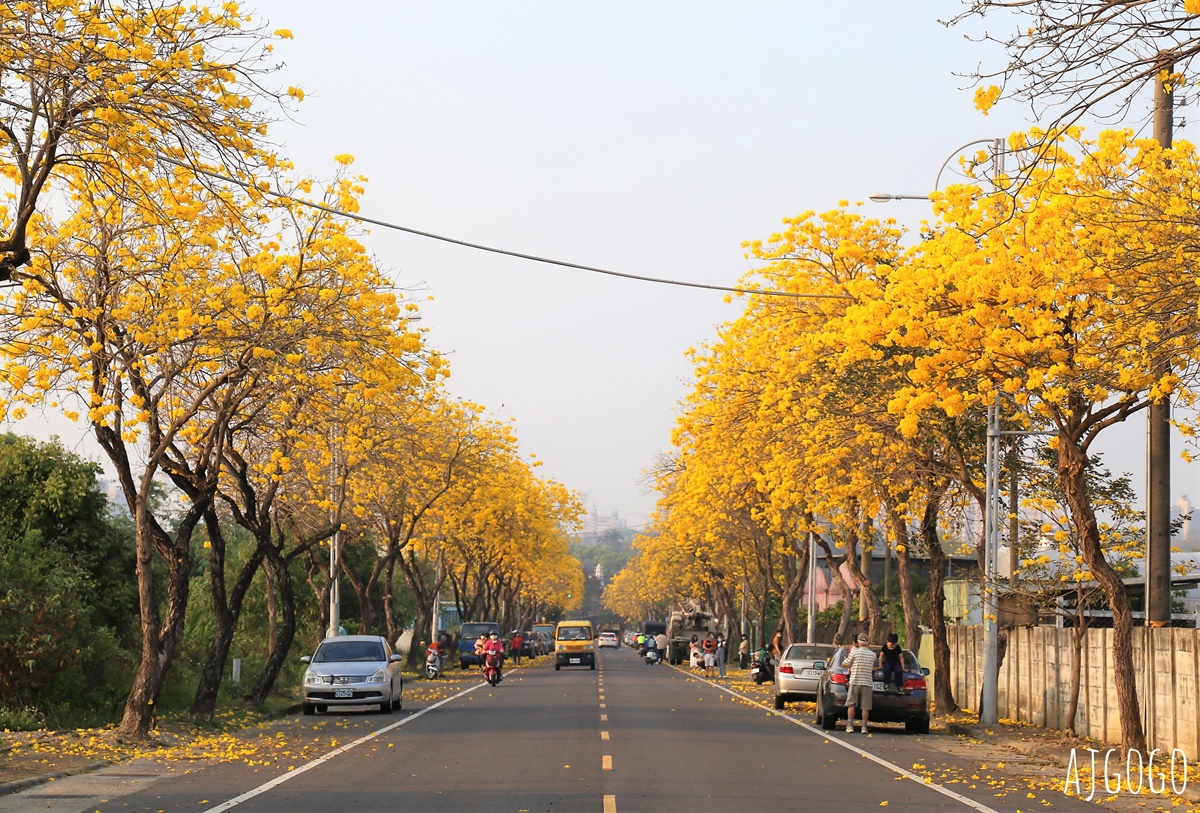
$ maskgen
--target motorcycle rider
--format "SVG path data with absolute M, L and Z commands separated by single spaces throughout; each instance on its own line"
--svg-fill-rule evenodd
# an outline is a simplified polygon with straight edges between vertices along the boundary
M 485 665 L 488 656 L 493 654 L 497 656 L 498 662 L 497 669 L 500 680 L 503 676 L 502 671 L 503 658 L 505 650 L 504 642 L 501 640 L 498 632 L 492 631 L 483 646 L 483 653 Z
M 444 670 L 445 660 L 450 651 L 450 635 L 444 631 L 439 634 L 437 639 L 428 646 L 427 653 L 427 660 L 432 655 L 436 660 L 436 667 L 439 674 Z
M 656 638 L 648 634 L 645 638 L 645 658 L 648 663 L 658 663 L 661 658 L 661 654 L 658 649 Z

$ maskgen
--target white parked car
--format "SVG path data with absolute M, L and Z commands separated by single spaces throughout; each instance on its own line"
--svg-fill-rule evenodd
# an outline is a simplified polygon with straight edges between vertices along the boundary
M 400 709 L 402 704 L 403 682 L 401 671 L 402 656 L 395 654 L 385 637 L 369 635 L 346 635 L 326 637 L 312 656 L 303 656 L 300 661 L 308 665 L 304 675 L 302 691 L 303 697 L 302 708 L 305 715 L 326 711 L 329 706 L 352 706 L 377 705 L 385 713 Z

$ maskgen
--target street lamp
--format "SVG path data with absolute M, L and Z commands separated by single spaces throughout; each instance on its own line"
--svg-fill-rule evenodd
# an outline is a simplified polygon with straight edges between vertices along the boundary
M 983 651 L 983 679 L 980 715 L 980 723 L 984 725 L 998 724 L 998 637 L 996 593 L 997 565 L 1000 532 L 999 509 L 1000 442 L 1002 436 L 1019 433 L 1001 432 L 999 421 L 999 392 L 995 401 L 988 409 L 987 424 L 987 448 L 985 468 L 984 545 L 984 569 L 981 598 L 984 630 Z M 942 173 L 951 160 L 961 153 L 964 148 L 977 144 L 989 143 L 993 145 L 994 170 L 993 186 L 999 191 L 999 177 L 1003 175 L 1005 143 L 1003 138 L 973 140 L 956 149 L 942 164 L 935 179 L 934 190 L 938 189 Z M 893 200 L 928 200 L 929 196 L 886 194 L 870 195 L 870 200 L 881 203 Z

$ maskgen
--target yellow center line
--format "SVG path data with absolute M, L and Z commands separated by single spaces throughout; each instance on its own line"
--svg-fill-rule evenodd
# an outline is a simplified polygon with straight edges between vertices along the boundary
M 600 734 L 602 740 L 607 741 L 610 739 L 609 732 L 607 731 L 601 731 Z
M 617 813 L 616 799 L 615 795 L 605 795 L 603 798 L 603 813 Z
M 599 719 L 603 722 L 607 722 L 608 720 L 608 715 L 606 714 L 601 714 Z
M 613 770 L 612 763 L 612 755 L 602 755 L 602 770 L 609 771 Z
M 606 708 L 606 704 L 604 703 L 600 703 L 599 706 L 601 709 L 605 709 Z
M 605 696 L 602 692 L 599 696 L 600 701 L 601 700 L 605 700 Z

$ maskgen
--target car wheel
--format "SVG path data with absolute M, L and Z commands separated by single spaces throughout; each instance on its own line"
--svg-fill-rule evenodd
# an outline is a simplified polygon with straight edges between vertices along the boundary
M 310 716 L 315 713 L 315 708 L 314 704 L 308 703 L 306 702 L 302 704 L 302 711 L 303 715 Z
M 596 668 L 596 664 L 594 659 L 591 664 L 591 670 L 593 670 L 593 672 Z
M 823 730 L 830 731 L 836 729 L 837 719 L 835 715 L 830 714 L 824 703 L 823 698 L 819 698 L 817 702 L 818 713 L 820 720 L 820 725 Z
M 560 671 L 561 669 L 561 665 L 557 663 L 555 665 L 555 671 Z
M 920 735 L 925 735 L 929 734 L 930 718 L 928 716 L 915 720 L 906 721 L 905 726 L 907 732 Z
M 326 713 L 328 707 L 326 705 L 322 705 L 318 704 L 315 708 L 316 712 L 320 714 Z
M 785 699 L 783 695 L 776 693 L 774 696 L 774 708 L 777 710 L 783 710 L 785 707 Z

